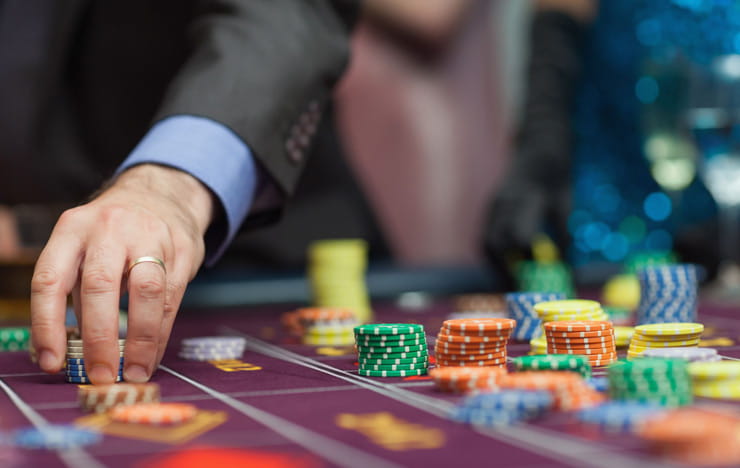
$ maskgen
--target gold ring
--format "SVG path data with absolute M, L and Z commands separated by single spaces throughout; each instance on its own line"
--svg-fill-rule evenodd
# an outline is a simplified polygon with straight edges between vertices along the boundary
M 166 268 L 164 262 L 160 259 L 156 257 L 150 256 L 143 256 L 134 260 L 129 266 L 127 272 L 130 275 L 131 270 L 137 265 L 143 263 L 154 263 L 160 266 L 166 274 Z

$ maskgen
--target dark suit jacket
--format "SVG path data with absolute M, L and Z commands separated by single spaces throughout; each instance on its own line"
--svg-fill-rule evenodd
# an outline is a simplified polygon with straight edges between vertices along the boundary
M 348 60 L 348 37 L 357 14 L 357 2 L 349 0 L 62 0 L 0 0 L 0 168 L 0 204 L 56 201 L 77 203 L 97 189 L 144 135 L 152 123 L 172 115 L 185 114 L 208 117 L 229 127 L 249 145 L 268 181 L 277 188 L 278 198 L 284 200 L 295 191 L 324 108 Z

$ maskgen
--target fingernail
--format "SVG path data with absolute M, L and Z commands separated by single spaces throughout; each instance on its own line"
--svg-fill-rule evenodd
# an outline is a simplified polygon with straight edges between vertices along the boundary
M 113 383 L 115 379 L 109 367 L 104 364 L 95 364 L 89 369 L 87 369 L 87 373 L 92 383 L 97 384 L 104 384 Z
M 39 356 L 39 365 L 42 370 L 46 372 L 54 372 L 58 370 L 58 363 L 56 357 L 54 353 L 48 350 L 42 350 Z
M 132 364 L 127 366 L 124 371 L 124 380 L 135 383 L 142 383 L 147 382 L 149 377 L 147 372 L 144 367 L 139 365 Z

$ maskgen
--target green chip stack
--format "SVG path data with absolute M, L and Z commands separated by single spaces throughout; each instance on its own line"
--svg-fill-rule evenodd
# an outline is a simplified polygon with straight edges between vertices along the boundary
M 358 373 L 363 376 L 374 377 L 404 377 L 426 375 L 428 363 L 428 350 L 423 326 L 418 324 L 397 324 L 373 324 L 361 325 L 354 328 L 355 340 L 357 345 L 359 366 Z
M 574 286 L 571 274 L 569 269 L 563 262 L 547 262 L 523 261 L 518 264 L 517 277 L 520 291 L 529 292 L 541 292 L 564 293 L 568 299 L 574 297 Z
M 676 263 L 677 261 L 675 254 L 669 251 L 643 251 L 630 256 L 625 262 L 624 268 L 626 273 L 632 274 L 636 274 L 638 270 L 648 267 L 667 265 Z
M 678 359 L 665 359 L 644 358 L 637 360 L 630 361 L 620 360 L 608 368 L 610 395 L 614 400 L 627 400 L 673 407 L 688 405 L 692 403 L 692 393 L 687 361 Z
M 517 371 L 567 371 L 578 372 L 582 377 L 587 378 L 591 377 L 591 366 L 588 357 L 584 355 L 570 354 L 545 354 L 539 355 L 523 356 L 512 359 Z
M 346 308 L 352 310 L 360 321 L 364 323 L 372 320 L 372 311 L 365 281 L 365 276 L 367 265 L 367 243 L 361 239 L 340 239 L 338 240 L 324 240 L 313 242 L 308 249 L 308 273 L 314 305 L 318 307 L 339 308 Z
M 0 329 L 0 351 L 13 351 L 28 350 L 30 341 L 30 329 L 27 327 L 4 327 Z

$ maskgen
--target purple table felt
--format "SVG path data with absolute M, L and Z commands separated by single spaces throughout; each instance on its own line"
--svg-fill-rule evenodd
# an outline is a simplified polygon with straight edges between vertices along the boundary
M 192 310 L 180 314 L 164 360 L 152 380 L 161 386 L 163 401 L 190 402 L 199 408 L 199 426 L 178 432 L 178 428 L 163 428 L 152 432 L 111 426 L 106 416 L 89 416 L 80 410 L 76 402 L 77 386 L 64 382 L 64 375 L 42 375 L 23 352 L 0 353 L 0 429 L 6 434 L 39 421 L 52 423 L 99 424 L 105 434 L 102 443 L 67 452 L 28 450 L 0 444 L 0 466 L 127 466 L 156 467 L 183 466 L 203 459 L 235 465 L 388 467 L 397 466 L 516 466 L 527 467 L 592 466 L 596 467 L 665 466 L 639 438 L 629 435 L 608 435 L 579 422 L 571 413 L 553 413 L 539 420 L 505 429 L 476 429 L 449 420 L 445 414 L 461 397 L 437 392 L 428 378 L 367 378 L 358 376 L 355 356 L 351 348 L 304 346 L 280 328 L 280 314 L 290 309 L 273 307 L 265 308 Z M 185 361 L 177 357 L 180 341 L 189 336 L 238 335 L 247 337 L 247 348 L 242 360 L 218 363 Z M 717 347 L 721 356 L 740 359 L 740 316 L 734 310 L 702 304 L 699 317 L 706 327 L 705 337 L 730 346 Z M 424 324 L 431 350 L 442 320 L 452 311 L 450 303 L 440 302 L 426 309 L 410 312 L 385 304 L 375 304 L 377 322 L 411 322 Z M 509 342 L 510 356 L 526 354 L 530 346 L 526 343 Z M 738 410 L 740 404 L 721 402 Z

